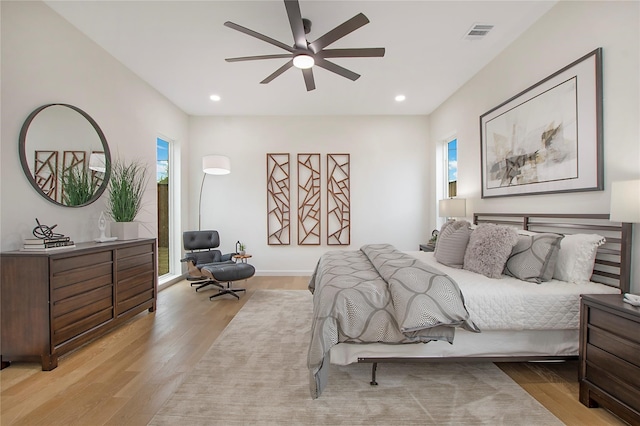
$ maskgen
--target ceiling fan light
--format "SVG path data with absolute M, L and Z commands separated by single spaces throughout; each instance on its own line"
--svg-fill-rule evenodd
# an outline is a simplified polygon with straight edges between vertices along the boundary
M 308 69 L 312 67 L 315 63 L 315 62 L 312 56 L 305 54 L 301 54 L 296 56 L 293 58 L 293 64 L 296 68 L 303 69 Z

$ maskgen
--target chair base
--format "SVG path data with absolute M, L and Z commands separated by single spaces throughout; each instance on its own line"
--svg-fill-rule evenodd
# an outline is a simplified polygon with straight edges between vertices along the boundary
M 221 286 L 222 288 L 218 290 L 218 293 L 211 296 L 208 298 L 211 300 L 215 298 L 226 294 L 230 294 L 237 298 L 239 300 L 240 296 L 236 293 L 241 291 L 246 293 L 246 289 L 242 288 L 232 288 L 231 286 L 231 282 L 229 282 L 228 284 L 227 282 L 227 287 Z M 220 285 L 219 282 L 218 285 Z
M 213 285 L 218 287 L 222 289 L 225 287 L 216 281 L 209 279 L 205 277 L 187 277 L 188 282 L 189 281 L 195 281 L 189 284 L 192 286 L 197 286 L 195 290 L 197 291 L 209 285 Z

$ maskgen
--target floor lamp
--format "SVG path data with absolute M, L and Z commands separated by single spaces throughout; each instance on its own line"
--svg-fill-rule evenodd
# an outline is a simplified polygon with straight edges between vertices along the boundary
M 201 230 L 201 213 L 202 195 L 205 179 L 208 174 L 215 175 L 222 175 L 229 174 L 231 170 L 231 165 L 229 157 L 218 155 L 208 155 L 203 157 L 202 162 L 203 177 L 200 190 L 199 203 L 199 223 L 198 230 Z

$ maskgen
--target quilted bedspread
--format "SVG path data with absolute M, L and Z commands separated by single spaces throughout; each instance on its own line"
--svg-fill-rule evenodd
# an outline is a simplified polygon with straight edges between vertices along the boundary
M 443 340 L 453 343 L 455 326 L 479 333 L 478 327 L 470 320 L 463 296 L 454 280 L 438 270 L 388 244 L 364 245 L 358 251 L 329 251 L 320 258 L 308 287 L 313 293 L 314 313 L 308 359 L 311 395 L 317 399 L 327 382 L 328 354 L 331 347 L 339 342 L 369 343 L 373 342 L 394 343 L 410 343 Z

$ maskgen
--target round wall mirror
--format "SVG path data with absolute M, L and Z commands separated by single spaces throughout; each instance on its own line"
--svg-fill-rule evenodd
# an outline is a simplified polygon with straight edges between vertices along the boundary
M 46 104 L 33 111 L 24 122 L 19 136 L 19 152 L 21 164 L 26 177 L 37 192 L 54 204 L 69 207 L 80 207 L 90 204 L 99 198 L 108 185 L 111 169 L 111 160 L 109 148 L 105 136 L 96 122 L 86 113 L 77 107 L 66 104 Z

